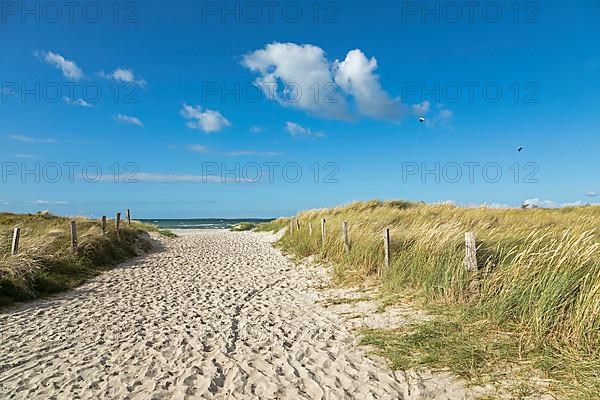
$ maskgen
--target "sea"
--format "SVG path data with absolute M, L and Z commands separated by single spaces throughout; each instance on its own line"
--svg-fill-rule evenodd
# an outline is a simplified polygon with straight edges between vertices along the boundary
M 227 229 L 242 222 L 248 222 L 257 224 L 260 223 L 272 221 L 274 219 L 226 219 L 206 218 L 204 219 L 140 219 L 140 221 L 154 225 L 161 229 Z

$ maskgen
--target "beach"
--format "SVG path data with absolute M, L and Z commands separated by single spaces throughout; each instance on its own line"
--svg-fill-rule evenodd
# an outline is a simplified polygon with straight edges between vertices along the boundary
M 0 397 L 20 399 L 93 399 L 372 399 L 462 398 L 470 392 L 448 374 L 423 375 L 390 371 L 382 360 L 369 357 L 364 348 L 357 345 L 356 318 L 347 321 L 335 307 L 324 307 L 322 302 L 336 291 L 327 288 L 329 277 L 324 269 L 294 264 L 271 245 L 278 237 L 270 233 L 232 232 L 221 230 L 177 231 L 180 237 L 173 239 L 155 237 L 157 250 L 107 272 L 72 291 L 13 307 L 0 313 Z M 339 305 L 345 311 L 349 305 Z

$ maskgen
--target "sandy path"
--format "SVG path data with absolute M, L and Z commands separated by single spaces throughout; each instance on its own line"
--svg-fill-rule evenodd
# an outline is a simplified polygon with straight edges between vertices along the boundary
M 384 399 L 425 398 L 424 392 L 408 382 L 406 374 L 392 372 L 368 358 L 356 345 L 356 338 L 337 314 L 314 302 L 324 296 L 314 288 L 322 283 L 322 273 L 293 265 L 271 246 L 274 235 L 217 231 L 195 231 L 174 240 L 162 240 L 164 251 L 154 253 L 106 273 L 72 292 L 21 306 L 0 315 L 0 398 L 35 399 L 117 398 L 138 399 L 163 398 L 275 399 L 330 398 Z M 438 398 L 453 398 L 443 390 L 432 395 Z

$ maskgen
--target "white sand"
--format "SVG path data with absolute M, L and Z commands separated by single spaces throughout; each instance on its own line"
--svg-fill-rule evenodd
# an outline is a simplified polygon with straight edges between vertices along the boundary
M 270 245 L 275 235 L 209 230 L 188 232 L 176 240 L 161 240 L 164 249 L 105 273 L 74 291 L 16 307 L 0 315 L 0 398 L 31 399 L 74 399 L 78 398 L 131 399 L 367 399 L 470 398 L 475 394 L 449 374 L 427 375 L 389 371 L 381 360 L 372 360 L 356 343 L 357 337 L 344 317 L 332 307 L 322 307 L 327 294 L 316 289 L 327 282 L 323 270 L 294 265 Z

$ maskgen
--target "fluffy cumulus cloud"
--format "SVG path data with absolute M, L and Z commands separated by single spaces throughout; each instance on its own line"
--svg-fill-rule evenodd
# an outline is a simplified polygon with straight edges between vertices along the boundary
M 383 89 L 375 72 L 377 68 L 377 61 L 374 57 L 369 59 L 360 49 L 349 51 L 344 61 L 335 61 L 333 68 L 336 84 L 346 93 L 352 96 L 355 100 L 357 109 L 359 113 L 375 119 L 394 120 L 399 119 L 403 113 L 403 106 L 399 98 L 391 98 Z
M 61 70 L 62 74 L 67 78 L 77 80 L 83 78 L 84 74 L 82 70 L 78 67 L 76 63 L 72 61 L 67 59 L 61 55 L 50 51 L 38 51 L 34 52 L 34 56 L 35 55 L 56 68 Z
M 376 74 L 377 62 L 375 58 L 367 58 L 362 51 L 357 49 L 349 52 L 343 61 L 336 60 L 331 62 L 327 59 L 324 50 L 319 47 L 307 44 L 301 45 L 290 43 L 272 43 L 263 48 L 245 55 L 242 60 L 242 65 L 259 75 L 254 82 L 269 99 L 276 101 L 283 105 L 300 109 L 310 114 L 326 118 L 347 120 L 352 119 L 354 114 L 377 119 L 399 120 L 402 116 L 402 105 L 399 99 L 391 98 L 383 89 Z
M 143 127 L 144 125 L 142 121 L 136 117 L 120 114 L 118 114 L 113 118 L 117 121 L 121 123 Z
M 307 137 L 321 138 L 325 136 L 324 132 L 317 131 L 313 131 L 298 124 L 293 122 L 288 121 L 286 124 L 286 129 L 289 134 L 293 137 L 300 138 L 309 138 Z
M 225 118 L 220 112 L 213 110 L 204 110 L 199 106 L 191 106 L 184 103 L 183 108 L 180 112 L 183 117 L 187 120 L 186 126 L 192 129 L 197 129 L 207 133 L 213 133 L 218 132 L 232 125 L 230 121 Z
M 143 79 L 135 76 L 134 70 L 123 68 L 116 68 L 113 72 L 108 74 L 103 71 L 98 72 L 98 75 L 104 78 L 113 80 L 117 82 L 128 83 L 132 83 L 136 84 L 140 86 L 145 86 L 147 82 Z

